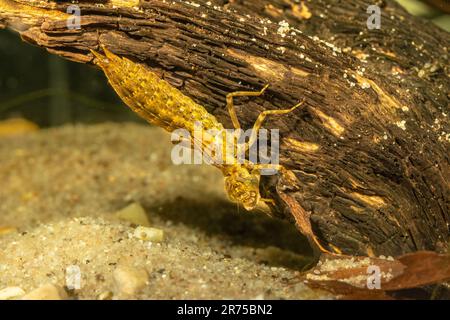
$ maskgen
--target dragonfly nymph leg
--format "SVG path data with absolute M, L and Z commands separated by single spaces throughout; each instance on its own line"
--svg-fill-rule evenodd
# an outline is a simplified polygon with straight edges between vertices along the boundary
M 291 112 L 304 104 L 305 100 L 289 109 L 273 110 L 267 110 L 260 113 L 258 117 L 253 126 L 249 141 L 245 143 L 244 150 L 248 151 L 249 149 L 257 139 L 259 130 L 261 127 L 265 119 L 269 115 L 283 115 Z M 235 129 L 241 129 L 241 128 L 236 112 L 233 100 L 234 97 L 249 96 L 255 96 L 255 97 L 263 95 L 270 84 L 266 84 L 260 91 L 239 91 L 230 93 L 226 95 L 227 107 L 228 111 Z
M 270 85 L 266 84 L 260 91 L 240 91 L 234 92 L 227 94 L 226 98 L 227 104 L 227 108 L 231 118 L 233 125 L 235 129 L 240 129 L 241 127 L 238 119 L 236 113 L 233 100 L 234 97 L 249 96 L 261 96 L 265 91 L 268 87 Z
M 260 198 L 260 202 L 261 201 L 265 203 L 269 203 L 274 206 L 276 205 L 276 203 L 274 199 L 268 198 Z
M 254 144 L 258 137 L 258 133 L 265 119 L 268 115 L 283 115 L 291 112 L 295 110 L 304 104 L 305 100 L 304 100 L 289 109 L 284 109 L 266 110 L 261 112 L 258 117 L 253 126 L 251 134 L 248 142 L 246 143 L 245 148 L 246 151 Z

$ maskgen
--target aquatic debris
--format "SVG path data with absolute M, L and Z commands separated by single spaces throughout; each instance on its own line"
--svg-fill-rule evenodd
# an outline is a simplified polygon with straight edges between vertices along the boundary
M 120 210 L 115 213 L 115 216 L 121 220 L 122 220 L 138 225 L 146 227 L 150 227 L 150 223 L 147 215 L 144 209 L 139 203 L 135 202 Z
M 311 18 L 312 16 L 312 14 L 308 7 L 307 7 L 303 1 L 299 4 L 292 4 L 292 12 L 294 16 L 300 19 L 304 19 L 307 20 Z
M 138 239 L 145 241 L 156 242 L 162 242 L 164 237 L 164 233 L 163 230 L 155 228 L 139 226 L 134 231 L 133 236 Z
M 417 288 L 450 280 L 450 254 L 439 254 L 429 251 L 419 251 L 394 258 L 382 256 L 376 257 L 357 257 L 342 255 L 332 255 L 324 254 L 316 266 L 304 276 L 304 283 L 313 288 L 320 288 L 339 295 L 344 298 L 379 298 L 384 299 L 389 298 L 389 293 L 401 290 Z
M 279 27 L 277 31 L 277 32 L 282 38 L 286 37 L 286 36 L 290 30 L 290 26 L 288 22 L 284 20 L 279 22 Z
M 19 298 L 25 294 L 25 292 L 22 288 L 18 287 L 7 287 L 5 288 L 0 290 L 0 300 L 11 300 Z
M 0 236 L 1 236 L 12 233 L 17 232 L 17 228 L 13 227 L 5 226 L 4 227 L 0 227 Z
M 63 289 L 53 284 L 46 284 L 30 292 L 22 297 L 22 300 L 62 300 L 67 299 L 67 295 Z
M 97 298 L 97 300 L 112 300 L 113 296 L 113 292 L 109 291 L 105 291 L 101 293 L 100 293 Z
M 397 127 L 401 128 L 402 130 L 406 130 L 406 121 L 404 120 L 400 120 L 402 121 L 398 121 L 395 123 Z
M 135 294 L 141 290 L 146 286 L 148 279 L 148 274 L 145 269 L 124 266 L 120 266 L 115 269 L 113 273 L 113 277 L 115 288 L 115 294 L 120 297 L 126 296 L 130 296 Z
M 32 122 L 25 119 L 19 118 L 14 118 L 6 120 L 0 121 L 0 137 L 12 136 L 37 131 L 39 128 L 36 124 Z

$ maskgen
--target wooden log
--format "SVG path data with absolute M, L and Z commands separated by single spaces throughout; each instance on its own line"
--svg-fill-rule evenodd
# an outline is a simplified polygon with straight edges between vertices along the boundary
M 0 0 L 0 24 L 18 31 L 25 41 L 44 47 L 50 52 L 83 63 L 92 63 L 92 57 L 88 50 L 104 45 L 115 53 L 145 64 L 174 86 L 204 106 L 228 127 L 232 127 L 225 105 L 225 94 L 240 90 L 258 90 L 267 83 L 271 85 L 264 97 L 239 99 L 238 115 L 244 127 L 249 129 L 261 111 L 289 107 L 301 100 L 306 99 L 306 107 L 286 117 L 272 118 L 265 127 L 281 129 L 281 163 L 292 172 L 287 178 L 267 177 L 260 188 L 266 195 L 276 199 L 272 215 L 292 220 L 304 234 L 316 233 L 324 247 L 331 251 L 360 255 L 396 255 L 419 250 L 446 251 L 449 240 L 449 142 L 449 66 L 448 61 L 449 35 L 430 23 L 411 16 L 391 0 L 376 1 L 381 9 L 381 29 L 368 30 L 367 24 L 369 0 L 340 1 L 336 0 L 305 2 L 283 0 L 223 1 L 178 1 L 142 0 L 80 1 L 81 29 L 72 30 L 67 27 L 66 9 L 70 3 Z

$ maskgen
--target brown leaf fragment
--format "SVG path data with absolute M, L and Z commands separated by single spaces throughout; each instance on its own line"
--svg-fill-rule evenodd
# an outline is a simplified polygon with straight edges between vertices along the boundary
M 391 296 L 387 295 L 385 291 L 379 290 L 371 290 L 360 288 L 355 287 L 349 284 L 338 281 L 306 281 L 305 284 L 307 284 L 310 288 L 314 289 L 327 291 L 338 296 L 338 299 L 343 300 L 395 300 Z
M 380 273 L 380 284 L 382 289 L 391 279 L 402 274 L 405 267 L 400 262 L 395 260 L 392 258 L 381 258 L 359 257 L 340 255 L 335 255 L 323 254 L 318 263 L 306 276 L 306 280 L 319 281 L 335 281 L 347 284 L 351 286 L 364 289 L 368 289 L 368 281 L 370 281 L 370 276 L 374 272 L 371 270 L 375 267 Z
M 391 257 L 353 257 L 349 256 L 324 254 L 315 267 L 304 276 L 305 283 L 311 287 L 329 291 L 340 296 L 341 299 L 386 299 L 416 296 L 419 291 L 422 296 L 426 291 L 420 289 L 430 285 L 444 282 L 450 280 L 450 256 L 428 251 L 420 251 L 401 256 L 395 259 Z M 380 287 L 373 287 L 373 271 L 375 267 L 380 277 Z
M 406 267 L 403 273 L 397 276 L 387 283 L 384 289 L 387 290 L 397 290 L 418 287 L 442 282 L 450 280 L 450 255 L 446 254 L 439 254 L 429 251 L 421 251 L 413 253 L 406 254 L 396 259 Z

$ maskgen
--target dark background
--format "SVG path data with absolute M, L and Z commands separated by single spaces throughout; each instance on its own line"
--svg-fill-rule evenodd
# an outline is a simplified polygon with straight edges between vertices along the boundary
M 90 66 L 72 62 L 48 53 L 43 49 L 23 42 L 18 35 L 8 30 L 0 30 L 0 120 L 4 119 L 22 117 L 37 123 L 41 127 L 56 126 L 66 123 L 73 123 L 77 122 L 92 123 L 104 121 L 140 121 L 140 119 L 123 104 L 109 85 L 103 73 L 99 70 Z

